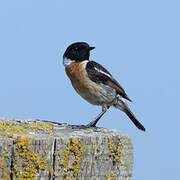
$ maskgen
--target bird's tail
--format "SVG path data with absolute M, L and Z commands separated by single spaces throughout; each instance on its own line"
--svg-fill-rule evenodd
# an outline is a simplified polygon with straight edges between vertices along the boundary
M 143 131 L 145 131 L 145 129 L 143 125 L 139 122 L 135 116 L 131 111 L 127 104 L 123 101 L 120 99 L 119 99 L 115 105 L 114 103 L 114 107 L 115 107 L 121 110 L 126 113 L 126 114 L 134 124 L 137 128 Z

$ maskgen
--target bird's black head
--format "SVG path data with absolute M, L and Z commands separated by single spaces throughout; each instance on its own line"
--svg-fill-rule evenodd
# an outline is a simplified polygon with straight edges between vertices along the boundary
M 90 52 L 91 50 L 95 48 L 96 47 L 90 47 L 88 43 L 84 42 L 78 42 L 74 43 L 69 46 L 68 47 L 65 52 L 63 56 L 63 58 L 65 58 L 76 61 L 77 62 L 83 61 L 85 60 L 89 60 Z

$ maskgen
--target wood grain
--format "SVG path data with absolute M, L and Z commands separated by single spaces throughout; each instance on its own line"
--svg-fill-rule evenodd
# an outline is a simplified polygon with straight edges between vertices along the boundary
M 13 120 L 0 118 L 0 179 L 5 180 L 22 179 L 35 180 L 60 180 L 71 180 L 130 180 L 132 176 L 133 154 L 133 149 L 131 141 L 129 137 L 115 130 L 99 128 L 86 129 L 72 128 L 72 126 L 64 124 L 60 125 L 37 120 L 19 120 L 17 119 Z

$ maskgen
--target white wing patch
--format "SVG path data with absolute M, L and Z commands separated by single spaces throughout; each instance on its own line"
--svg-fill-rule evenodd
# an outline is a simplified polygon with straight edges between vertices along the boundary
M 109 74 L 95 67 L 94 68 L 95 70 L 109 77 L 110 78 L 112 78 Z

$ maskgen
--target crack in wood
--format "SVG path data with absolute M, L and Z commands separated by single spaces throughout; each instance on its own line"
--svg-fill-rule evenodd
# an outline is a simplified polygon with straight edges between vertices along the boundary
M 57 139 L 55 138 L 53 146 L 53 151 L 52 149 L 53 153 L 53 161 L 52 159 L 53 173 L 52 180 L 56 179 L 55 178 L 55 169 L 56 155 L 56 149 L 57 143 Z
M 11 155 L 10 168 L 10 180 L 13 180 L 13 173 L 14 159 L 14 146 L 15 142 L 13 140 L 13 145 L 11 151 Z

